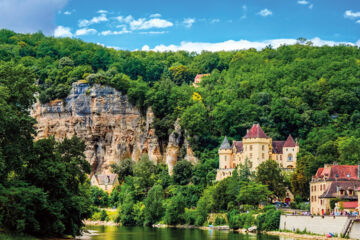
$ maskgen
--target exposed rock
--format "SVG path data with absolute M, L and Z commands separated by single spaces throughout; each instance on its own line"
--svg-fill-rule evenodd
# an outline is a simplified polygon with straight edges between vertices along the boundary
M 60 100 L 53 101 L 47 104 L 41 104 L 38 102 L 33 106 L 32 115 L 39 122 L 36 126 L 38 134 L 37 139 L 53 136 L 58 140 L 62 140 L 66 137 L 71 138 L 74 134 L 86 141 L 86 149 L 85 154 L 92 167 L 93 173 L 109 173 L 111 164 L 119 161 L 129 156 L 136 161 L 144 154 L 148 155 L 149 159 L 157 163 L 164 161 L 169 165 L 169 172 L 175 164 L 178 158 L 181 141 L 181 128 L 177 120 L 174 131 L 169 137 L 169 143 L 165 151 L 165 157 L 160 152 L 160 148 L 158 139 L 152 126 L 154 115 L 150 107 L 146 110 L 146 117 L 142 116 L 138 108 L 129 103 L 127 96 L 111 87 L 96 85 L 91 87 L 86 83 L 80 81 L 73 84 L 72 89 L 69 95 L 64 101 Z M 194 157 L 189 146 L 187 144 L 187 159 L 194 163 Z

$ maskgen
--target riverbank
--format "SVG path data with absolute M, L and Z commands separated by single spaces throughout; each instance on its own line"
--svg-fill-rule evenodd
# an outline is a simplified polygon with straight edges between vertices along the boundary
M 91 226 L 121 226 L 121 224 L 120 223 L 116 223 L 112 221 L 95 221 L 89 220 L 85 220 L 82 222 L 86 225 Z
M 270 232 L 265 232 L 263 233 L 269 235 L 278 236 L 289 237 L 297 239 L 313 239 L 322 240 L 329 239 L 325 236 L 324 235 L 312 234 L 305 234 L 307 233 L 302 234 L 290 232 L 272 231 L 268 231 Z M 347 238 L 335 237 L 329 238 L 331 239 L 336 240 L 357 240 L 355 239 Z

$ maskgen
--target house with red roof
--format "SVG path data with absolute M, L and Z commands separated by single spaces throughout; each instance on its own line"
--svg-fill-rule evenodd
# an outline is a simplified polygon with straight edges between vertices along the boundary
M 347 202 L 346 205 L 349 212 L 354 203 L 348 203 L 351 202 L 356 202 L 357 204 L 358 198 L 356 192 L 360 187 L 359 173 L 359 169 L 358 165 L 345 165 L 329 164 L 325 164 L 323 168 L 319 168 L 316 173 L 312 178 L 310 185 L 310 208 L 311 214 L 318 215 L 330 214 L 335 210 L 331 208 L 331 199 L 339 199 L 339 202 Z
M 231 146 L 226 137 L 225 137 L 219 149 L 219 167 L 217 171 L 217 175 L 216 180 L 219 181 L 231 175 L 236 166 L 240 164 L 244 164 L 246 159 L 250 160 L 251 169 L 254 170 L 263 162 L 269 159 L 277 161 L 282 168 L 288 170 L 293 170 L 296 166 L 296 157 L 299 150 L 299 144 L 289 135 L 286 141 L 273 141 L 271 137 L 268 137 L 259 124 L 253 124 L 241 141 L 233 141 Z
M 199 87 L 198 86 L 201 81 L 202 77 L 211 75 L 209 74 L 197 74 L 194 80 L 193 86 L 195 87 Z

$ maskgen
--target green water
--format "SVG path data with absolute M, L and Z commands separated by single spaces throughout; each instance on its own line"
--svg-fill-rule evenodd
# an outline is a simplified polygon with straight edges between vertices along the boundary
M 154 228 L 132 227 L 103 226 L 89 226 L 86 228 L 95 234 L 91 238 L 91 240 L 186 240 L 209 240 L 207 239 L 216 240 L 279 240 L 279 237 L 274 236 L 262 235 L 257 235 L 249 234 L 249 235 L 234 233 L 226 231 L 205 230 L 195 229 L 182 229 L 164 228 L 160 229 Z

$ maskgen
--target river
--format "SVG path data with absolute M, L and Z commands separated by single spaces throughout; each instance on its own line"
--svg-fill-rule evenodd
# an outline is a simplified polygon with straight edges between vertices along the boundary
M 190 229 L 159 228 L 135 227 L 129 227 L 107 226 L 88 226 L 86 229 L 93 233 L 90 239 L 93 240 L 211 240 L 276 240 L 283 239 L 276 236 L 247 234 L 242 234 L 225 231 Z

